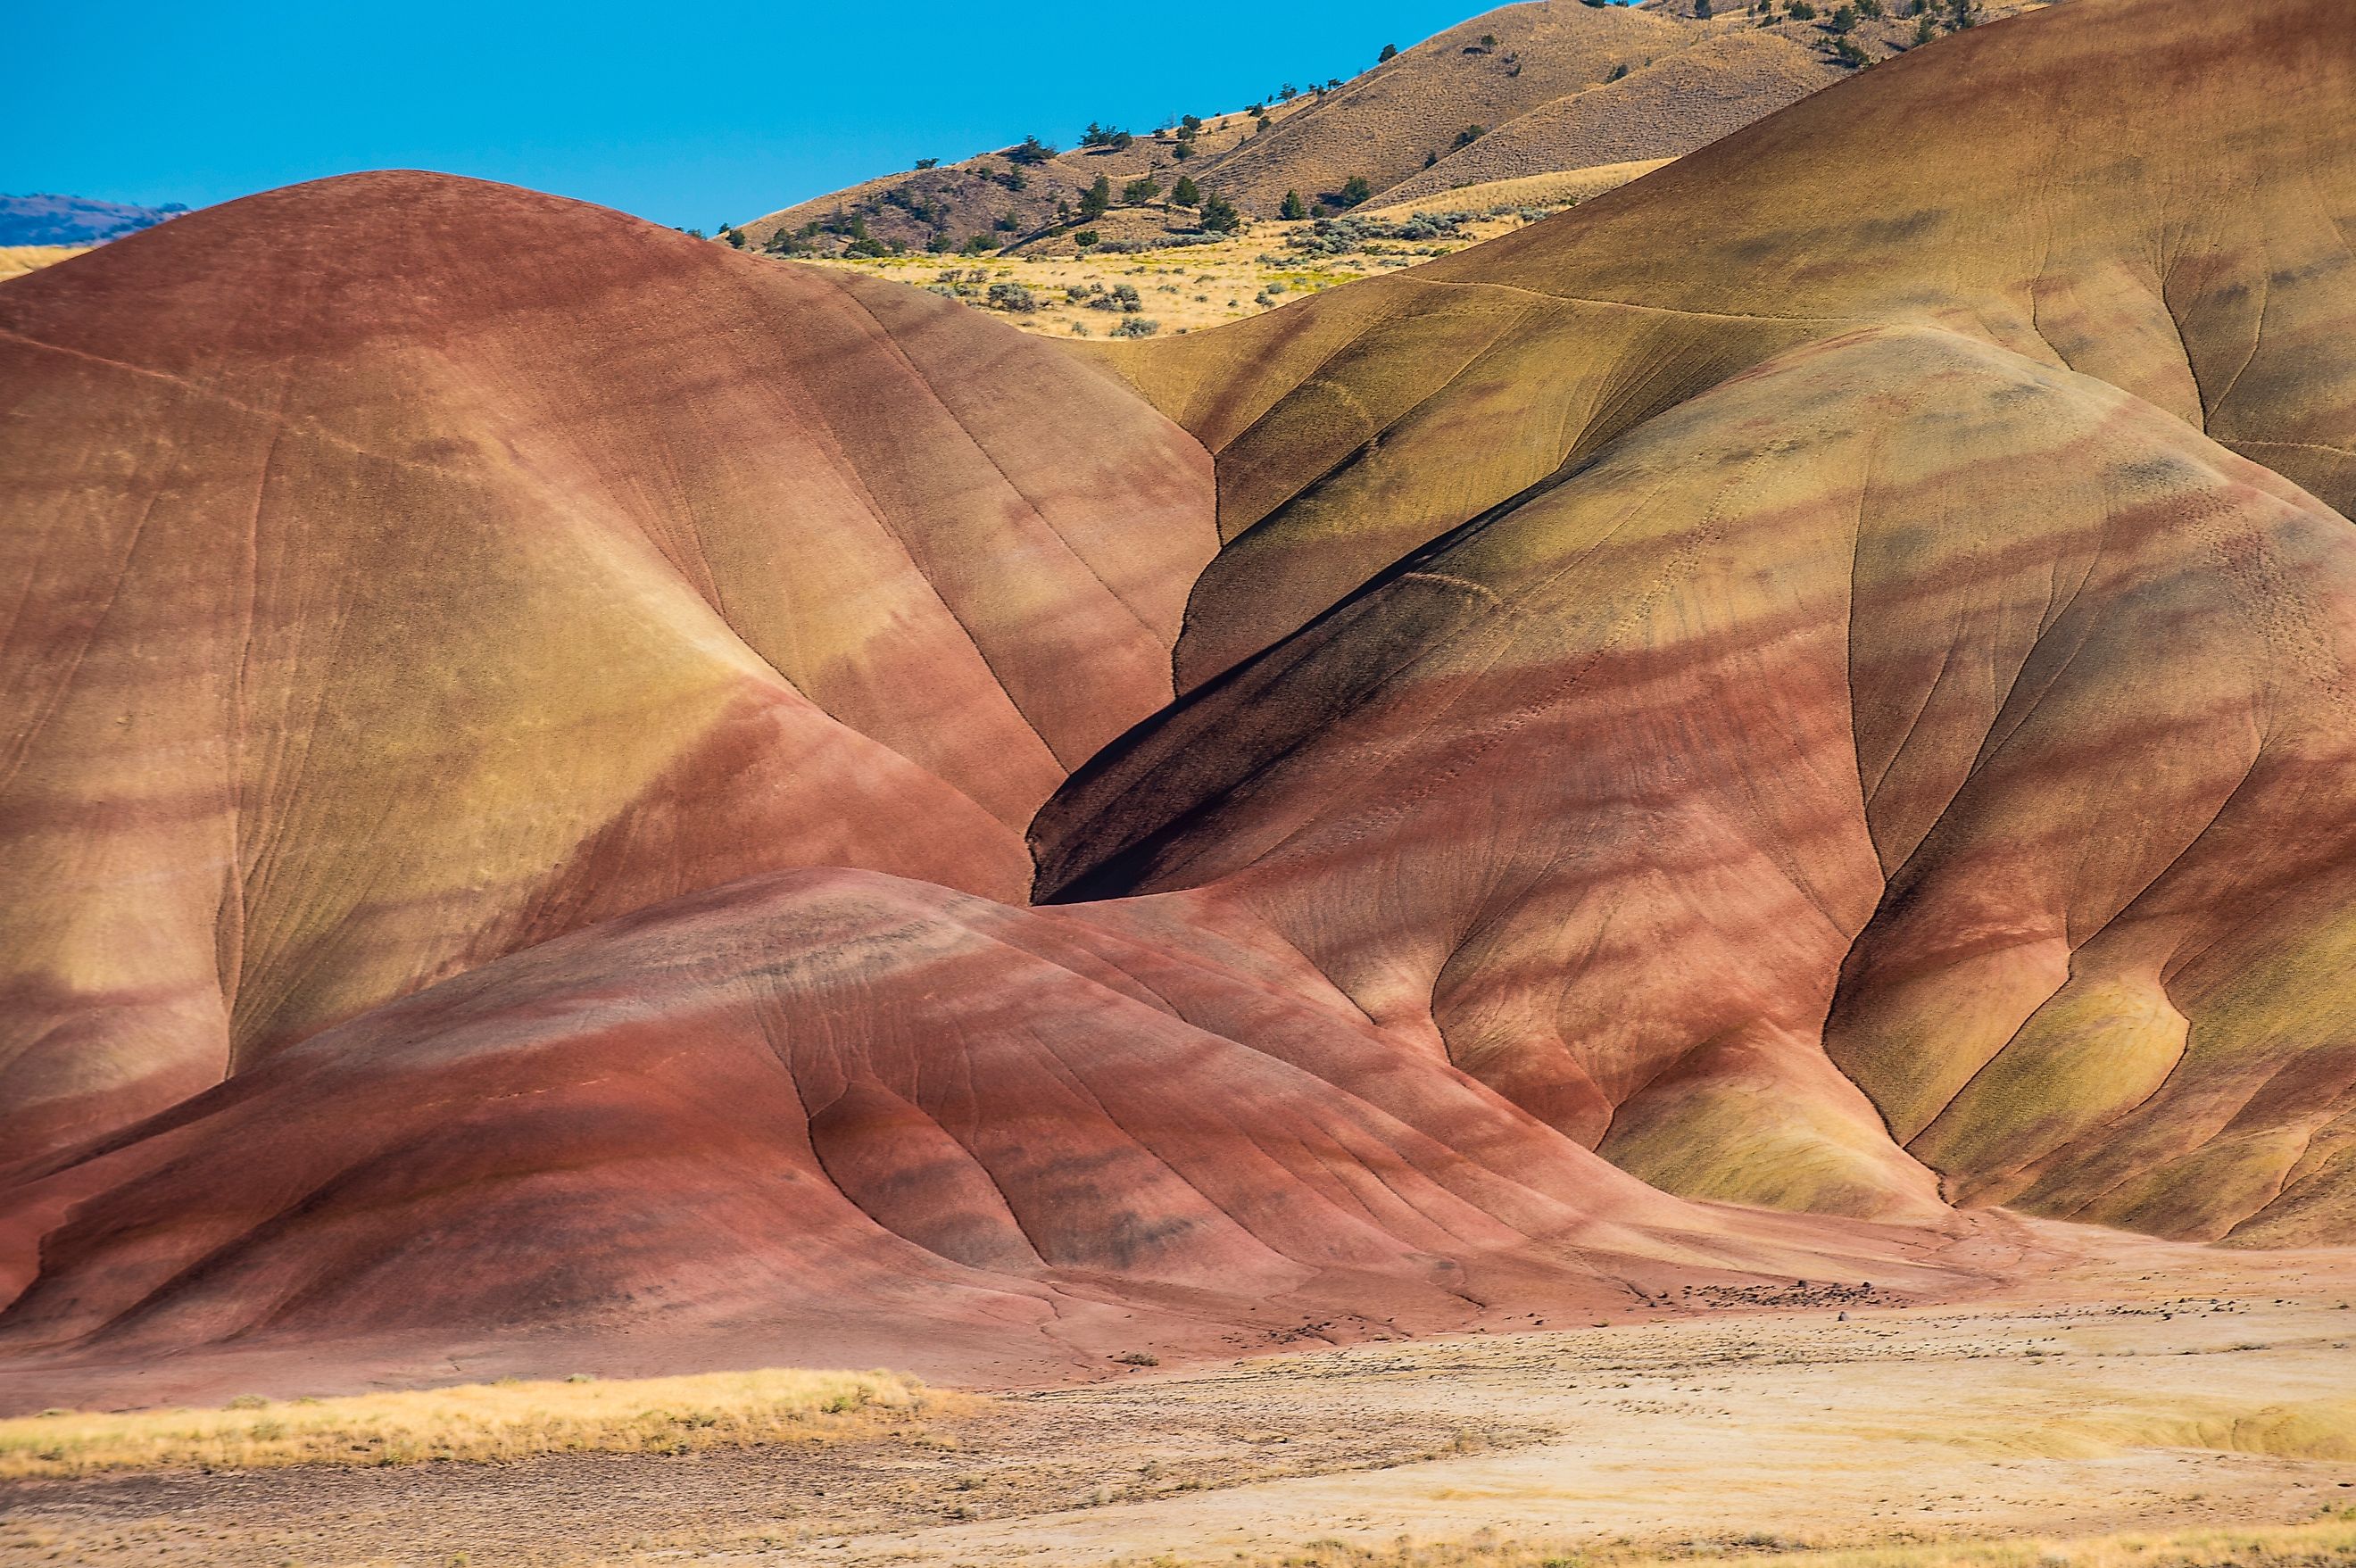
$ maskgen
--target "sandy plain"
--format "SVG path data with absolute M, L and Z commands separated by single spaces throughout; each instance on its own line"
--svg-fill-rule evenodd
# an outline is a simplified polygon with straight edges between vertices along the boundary
M 719 1450 L 674 1458 L 574 1455 L 507 1464 L 114 1476 L 0 1487 L 0 1563 L 634 1564 L 673 1562 L 1077 1565 L 1122 1562 L 1235 1563 L 1435 1543 L 1771 1557 L 1786 1549 L 1927 1540 L 2077 1537 L 2301 1522 L 2356 1507 L 2356 1251 L 2261 1254 L 2190 1247 L 2038 1223 L 2040 1251 L 2068 1260 L 2040 1277 L 1965 1304 L 1892 1305 L 1857 1286 L 1793 1285 L 1787 1305 L 1681 1304 L 1677 1314 L 1631 1323 L 1502 1321 L 1468 1336 L 1317 1349 L 1184 1369 L 1113 1369 L 1098 1383 L 1007 1391 L 871 1444 Z

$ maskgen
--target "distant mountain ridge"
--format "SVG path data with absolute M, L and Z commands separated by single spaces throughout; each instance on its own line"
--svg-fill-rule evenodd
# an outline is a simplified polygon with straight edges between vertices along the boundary
M 188 209 L 183 203 L 147 207 L 59 194 L 37 193 L 26 195 L 0 195 L 0 246 L 52 245 L 84 245 L 121 237 L 151 227 Z

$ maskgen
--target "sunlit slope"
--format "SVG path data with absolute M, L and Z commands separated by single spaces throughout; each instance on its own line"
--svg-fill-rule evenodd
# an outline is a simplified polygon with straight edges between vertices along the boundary
M 2348 1240 L 2356 1057 L 2345 1044 L 2350 911 L 2356 900 L 2356 533 L 2315 499 L 2129 392 L 1942 328 L 1889 326 L 1800 346 L 1643 424 L 1574 474 L 1408 561 L 1268 653 L 1202 688 L 1078 775 L 1034 825 L 1045 891 L 1062 897 L 1189 888 L 1271 923 L 1376 1020 L 1432 1047 L 1566 1133 L 1654 1183 L 1691 1195 L 1865 1214 L 1919 1213 L 1945 1194 L 2183 1235 Z
M 1591 90 L 1621 72 L 1690 48 L 1706 31 L 1683 19 L 1630 7 L 1526 2 L 1484 12 L 1406 48 L 1395 59 L 1306 103 L 1205 166 L 1205 178 L 1255 213 L 1273 215 L 1288 189 L 1312 199 L 1357 176 L 1378 193 L 1404 184 L 1433 160 L 1447 161 L 1467 126 L 1501 127 L 1560 98 Z
M 1593 452 L 1612 437 L 1774 352 L 1872 323 L 1933 322 L 2039 362 L 2094 375 L 2169 412 L 2340 506 L 2355 495 L 2356 272 L 2345 237 L 2356 217 L 2356 45 L 2329 0 L 2076 0 L 1912 50 L 1564 216 L 1393 278 L 1367 282 L 1211 334 L 1101 350 L 1218 455 L 1223 556 L 1196 590 L 1180 657 L 1182 684 L 1199 681 L 1285 634 L 1400 554 Z
M 1458 188 L 1560 171 L 1679 156 L 1842 79 L 1847 70 L 1798 38 L 1752 27 L 1744 21 L 1654 59 L 1628 61 L 1630 74 L 1557 98 L 1488 129 L 1482 136 L 1381 193 L 1386 205 L 1468 206 L 1472 193 Z
M 11 284 L 0 295 L 0 563 L 13 589 L 0 625 L 0 811 L 12 841 L 0 864 L 0 1142 L 13 1156 L 157 1109 L 314 1030 L 485 959 L 675 894 L 783 865 L 854 864 L 1009 896 L 1026 885 L 1021 826 L 1071 765 L 1163 701 L 1182 596 L 1213 545 L 1202 449 L 1103 372 L 929 295 L 761 263 L 582 203 L 440 176 L 378 173 L 293 188 L 193 215 Z

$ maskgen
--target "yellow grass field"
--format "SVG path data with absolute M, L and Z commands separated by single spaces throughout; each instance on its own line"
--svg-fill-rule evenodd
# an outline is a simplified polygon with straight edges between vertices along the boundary
M 1209 244 L 1173 244 L 1141 250 L 1055 253 L 1066 246 L 971 257 L 916 253 L 872 258 L 805 257 L 796 263 L 850 270 L 952 295 L 1028 332 L 1059 338 L 1106 338 L 1150 325 L 1155 337 L 1191 332 L 1263 313 L 1332 286 L 1408 266 L 1518 229 L 1665 166 L 1657 159 L 1477 185 L 1429 199 L 1343 215 L 1365 223 L 1401 224 L 1423 211 L 1473 213 L 1458 233 L 1419 241 L 1368 239 L 1334 252 L 1312 252 L 1291 242 L 1315 230 L 1313 221 L 1255 220 L 1244 233 Z M 1102 225 L 1108 235 L 1121 223 L 1150 245 L 1165 227 L 1149 209 L 1122 209 Z M 1014 285 L 1029 293 L 1033 308 L 1005 311 L 992 305 L 991 288 Z M 1136 310 L 1105 307 L 1123 285 L 1136 292 Z
M 514 1381 L 282 1402 L 245 1396 L 219 1410 L 176 1409 L 117 1413 L 59 1412 L 0 1421 L 0 1480 L 141 1470 L 394 1466 L 440 1461 L 499 1462 L 562 1452 L 675 1455 L 707 1449 L 874 1437 L 974 1403 L 970 1397 L 941 1392 L 894 1373 L 771 1369 L 623 1381 Z
M 0 281 L 63 261 L 80 253 L 89 247 L 74 246 L 32 245 L 28 246 L 0 246 Z

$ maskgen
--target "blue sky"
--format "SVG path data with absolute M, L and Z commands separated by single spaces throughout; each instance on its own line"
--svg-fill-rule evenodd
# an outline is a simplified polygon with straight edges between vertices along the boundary
M 368 167 L 419 166 L 507 180 L 601 202 L 680 227 L 737 221 L 930 155 L 950 159 L 1034 134 L 1066 146 L 1090 118 L 1145 129 L 1172 114 L 1237 107 L 1279 84 L 1354 75 L 1388 41 L 1404 47 L 1484 8 L 1482 0 L 1172 0 L 1164 5 L 967 4 L 825 5 L 571 4 L 234 4 L 24 0 L 0 6 L 0 58 L 13 100 L 0 140 L 0 192 L 50 191 L 137 202 L 203 205 L 292 181 Z

